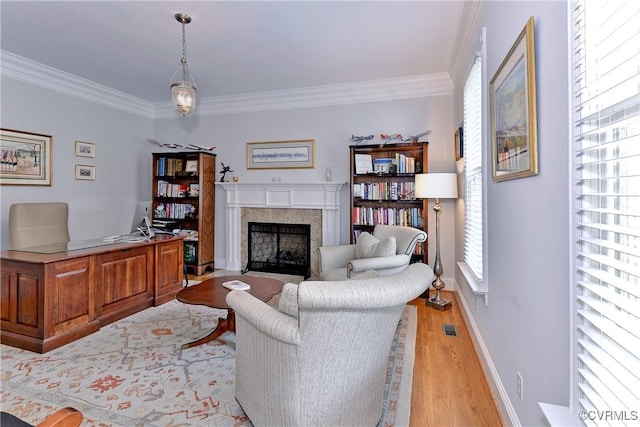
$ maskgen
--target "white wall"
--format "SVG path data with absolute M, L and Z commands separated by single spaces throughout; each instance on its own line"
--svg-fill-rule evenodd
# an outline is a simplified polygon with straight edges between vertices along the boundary
M 8 249 L 8 212 L 11 204 L 21 202 L 62 201 L 69 203 L 69 223 L 71 240 L 79 240 L 128 232 L 137 200 L 150 199 L 151 173 L 150 145 L 145 139 L 152 136 L 152 121 L 124 112 L 3 77 L 1 96 L 1 126 L 8 129 L 52 135 L 52 170 L 53 174 L 52 185 L 48 187 L 24 186 L 0 186 L 2 203 L 1 212 L 1 249 Z M 75 181 L 75 164 L 96 165 L 96 181 Z M 96 143 L 96 158 L 74 157 L 75 140 Z
M 228 181 L 235 175 L 242 182 L 270 181 L 275 178 L 284 181 L 323 181 L 325 166 L 332 166 L 333 180 L 347 182 L 342 191 L 341 237 L 343 243 L 349 242 L 349 148 L 351 135 L 376 135 L 376 141 L 381 133 L 416 134 L 429 129 L 433 132 L 429 137 L 429 171 L 452 172 L 453 168 L 454 151 L 451 113 L 453 100 L 451 95 L 432 97 L 325 107 L 189 118 L 182 120 L 156 120 L 154 134 L 156 138 L 164 142 L 193 143 L 206 146 L 217 145 L 217 171 L 221 170 L 220 163 L 230 166 L 234 173 L 227 174 Z M 316 169 L 273 170 L 246 170 L 246 142 L 259 141 L 286 140 L 291 139 L 316 139 Z M 225 244 L 224 233 L 219 231 L 225 229 L 225 200 L 223 190 L 216 193 L 215 243 L 216 266 L 224 266 Z M 453 277 L 454 267 L 453 220 L 453 216 L 442 221 L 441 247 L 445 274 Z M 434 239 L 430 239 L 430 264 L 435 254 Z M 431 210 L 429 228 L 432 232 L 435 228 L 434 217 Z M 444 202 L 444 209 L 450 208 Z
M 476 298 L 460 273 L 456 271 L 456 281 L 475 328 L 488 353 L 484 355 L 495 370 L 494 392 L 506 405 L 507 422 L 529 426 L 546 424 L 537 401 L 568 405 L 570 380 L 569 301 L 569 143 L 567 29 L 567 4 L 563 2 L 485 2 L 476 26 L 470 29 L 474 41 L 480 39 L 480 28 L 485 25 L 487 32 L 486 82 L 490 81 L 530 16 L 535 18 L 539 165 L 538 176 L 496 183 L 489 181 L 487 191 L 488 217 L 488 270 L 486 274 L 489 290 L 488 307 L 481 298 L 476 310 Z M 462 120 L 462 89 L 477 45 L 469 47 L 464 72 L 454 73 L 462 79 L 456 82 L 455 110 L 456 124 Z M 462 232 L 464 219 L 458 214 L 456 259 L 463 260 Z M 520 401 L 516 393 L 516 371 L 521 373 L 524 380 L 524 401 Z

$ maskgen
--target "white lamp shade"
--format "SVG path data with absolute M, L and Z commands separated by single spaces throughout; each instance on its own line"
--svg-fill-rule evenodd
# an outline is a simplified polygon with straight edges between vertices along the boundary
M 427 173 L 423 174 L 417 174 L 415 177 L 415 198 L 432 198 L 436 199 L 453 198 L 458 198 L 457 175 L 454 173 Z

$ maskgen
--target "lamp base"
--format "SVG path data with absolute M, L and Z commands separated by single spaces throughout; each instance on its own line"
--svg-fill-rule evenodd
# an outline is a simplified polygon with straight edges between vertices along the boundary
M 442 311 L 444 311 L 451 308 L 452 306 L 452 302 L 448 300 L 442 299 L 436 300 L 436 298 L 430 298 L 432 299 L 427 299 L 426 304 L 428 306 L 435 309 Z

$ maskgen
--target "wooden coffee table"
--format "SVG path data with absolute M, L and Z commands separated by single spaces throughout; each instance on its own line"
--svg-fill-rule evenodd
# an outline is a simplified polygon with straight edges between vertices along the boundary
M 183 344 L 182 349 L 190 348 L 214 340 L 227 331 L 235 332 L 235 312 L 225 303 L 226 296 L 230 291 L 221 285 L 224 281 L 239 280 L 250 285 L 251 289 L 247 292 L 259 299 L 266 302 L 281 291 L 284 285 L 282 281 L 273 278 L 244 275 L 232 275 L 226 276 L 213 277 L 193 286 L 180 290 L 176 296 L 177 300 L 187 304 L 204 305 L 209 307 L 228 310 L 227 318 L 219 318 L 218 324 L 215 330 L 206 336 L 190 343 Z

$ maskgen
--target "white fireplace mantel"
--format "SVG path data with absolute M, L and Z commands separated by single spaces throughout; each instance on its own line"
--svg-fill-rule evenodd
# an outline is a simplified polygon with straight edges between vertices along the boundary
M 326 246 L 340 244 L 341 189 L 347 182 L 331 181 L 321 181 L 317 182 L 301 182 L 297 183 L 285 182 L 252 183 L 246 182 L 220 182 L 215 184 L 221 186 L 226 192 L 226 269 L 238 271 L 242 269 L 241 260 L 241 208 L 250 208 L 317 209 L 322 210 L 322 245 Z

